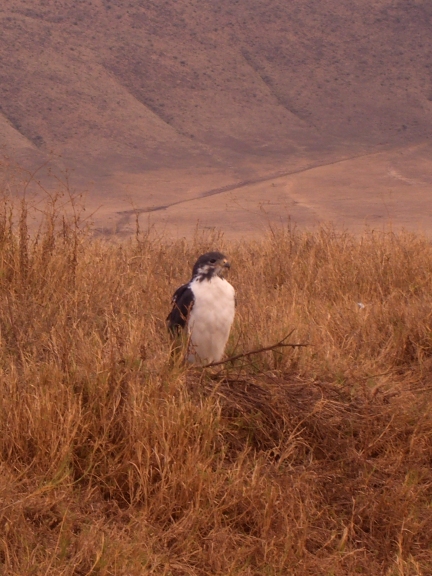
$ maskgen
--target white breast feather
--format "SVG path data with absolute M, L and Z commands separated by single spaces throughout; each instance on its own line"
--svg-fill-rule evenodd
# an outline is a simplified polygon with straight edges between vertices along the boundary
M 191 284 L 191 288 L 194 295 L 194 304 L 188 320 L 188 329 L 190 336 L 190 348 L 188 358 L 190 362 L 210 363 L 218 361 L 222 358 L 229 335 L 235 312 L 235 292 L 233 286 L 227 281 L 217 276 L 209 280 L 198 281 L 194 279 Z

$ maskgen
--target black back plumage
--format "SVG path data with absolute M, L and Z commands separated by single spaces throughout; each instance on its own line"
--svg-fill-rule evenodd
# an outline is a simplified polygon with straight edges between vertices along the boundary
M 186 326 L 187 319 L 194 302 L 194 298 L 193 293 L 190 287 L 190 283 L 187 283 L 178 288 L 175 292 L 172 299 L 173 307 L 167 318 L 167 322 L 168 328 L 172 334 L 178 333 Z

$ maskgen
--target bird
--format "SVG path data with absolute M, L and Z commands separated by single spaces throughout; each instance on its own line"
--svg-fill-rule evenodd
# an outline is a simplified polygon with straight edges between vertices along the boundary
M 223 356 L 234 318 L 236 305 L 234 288 L 224 277 L 224 272 L 230 268 L 230 264 L 225 255 L 217 251 L 213 251 L 203 254 L 198 258 L 193 267 L 191 280 L 177 289 L 172 298 L 172 309 L 167 318 L 168 329 L 174 337 L 180 335 L 183 330 L 187 330 L 188 338 L 188 345 L 187 358 L 188 362 L 204 365 L 220 361 Z

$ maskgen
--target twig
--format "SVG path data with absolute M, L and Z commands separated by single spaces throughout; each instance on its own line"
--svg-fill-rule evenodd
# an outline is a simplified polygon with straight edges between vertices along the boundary
M 254 350 L 244 353 L 239 354 L 235 356 L 230 357 L 224 360 L 207 364 L 203 366 L 203 368 L 212 367 L 220 365 L 236 360 L 240 358 L 246 357 L 263 352 L 273 350 L 277 348 L 284 347 L 305 347 L 309 344 L 302 343 L 298 343 L 294 344 L 285 342 L 292 334 L 295 331 L 293 330 L 288 334 L 281 340 L 275 344 Z

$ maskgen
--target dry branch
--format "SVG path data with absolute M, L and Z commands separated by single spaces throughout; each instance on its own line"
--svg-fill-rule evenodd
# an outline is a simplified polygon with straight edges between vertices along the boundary
M 286 343 L 285 341 L 293 334 L 294 330 L 291 330 L 283 339 L 276 343 L 272 345 L 253 350 L 248 352 L 239 354 L 228 358 L 224 360 L 207 364 L 203 366 L 203 368 L 212 367 L 225 364 L 231 361 L 268 351 L 274 350 L 278 348 L 285 347 L 307 347 L 309 344 L 301 343 Z

